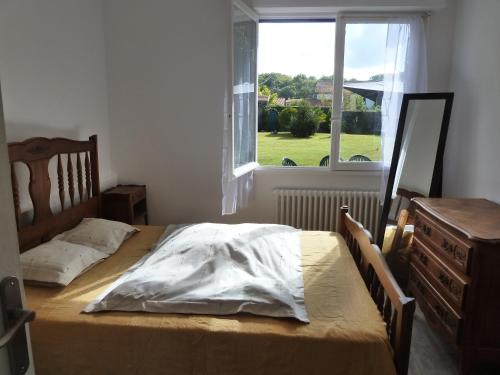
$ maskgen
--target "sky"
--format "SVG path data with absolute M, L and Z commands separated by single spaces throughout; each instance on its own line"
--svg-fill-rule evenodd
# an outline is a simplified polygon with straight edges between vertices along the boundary
M 258 67 L 259 73 L 266 73 L 277 72 L 293 76 L 299 74 L 304 74 L 318 78 L 333 75 L 334 65 L 335 23 L 259 23 L 259 38 Z M 344 79 L 351 79 L 366 80 L 373 75 L 383 73 L 384 55 L 387 29 L 387 25 L 373 24 L 349 24 L 346 28 L 346 49 L 344 67 Z

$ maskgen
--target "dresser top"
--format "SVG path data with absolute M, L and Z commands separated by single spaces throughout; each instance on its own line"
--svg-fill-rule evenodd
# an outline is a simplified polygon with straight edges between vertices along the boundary
M 463 234 L 467 236 L 470 240 L 474 240 L 486 242 L 500 242 L 500 205 L 485 199 L 467 199 L 459 198 L 455 199 L 441 198 L 415 198 L 413 201 L 417 207 L 426 211 Z

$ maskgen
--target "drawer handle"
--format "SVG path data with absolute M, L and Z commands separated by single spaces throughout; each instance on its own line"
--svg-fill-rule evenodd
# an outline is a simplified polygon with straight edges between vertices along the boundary
M 452 255 L 453 257 L 463 263 L 466 259 L 466 255 L 464 251 L 456 245 L 450 243 L 447 239 L 443 239 L 442 245 L 441 246 L 444 250 L 446 252 Z
M 454 245 L 447 240 L 448 239 L 443 239 L 442 245 L 441 247 L 447 252 L 451 254 L 455 254 L 457 247 L 457 245 Z
M 445 286 L 448 288 L 451 286 L 452 281 L 447 275 L 442 272 L 440 272 L 438 276 L 439 281 Z
M 428 257 L 417 248 L 415 246 L 413 249 L 413 252 L 418 259 L 423 265 L 427 266 L 428 261 Z
M 445 288 L 452 293 L 455 297 L 460 298 L 461 296 L 461 288 L 460 288 L 455 284 L 454 280 L 444 273 L 440 272 L 438 276 L 438 280 L 442 283 Z
M 432 233 L 432 228 L 429 226 L 425 224 L 424 225 L 423 223 L 422 228 L 423 233 L 429 237 L 431 237 Z

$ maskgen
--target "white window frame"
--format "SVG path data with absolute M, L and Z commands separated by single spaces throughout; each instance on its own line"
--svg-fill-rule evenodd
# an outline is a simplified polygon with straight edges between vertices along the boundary
M 234 126 L 233 89 L 234 85 L 233 78 L 233 30 L 232 26 L 233 18 L 233 8 L 231 8 L 230 66 L 231 70 L 230 88 L 231 98 L 230 96 L 232 142 L 231 163 L 233 167 L 233 177 L 239 177 L 255 169 L 266 170 L 288 170 L 295 171 L 300 170 L 305 171 L 309 170 L 331 172 L 347 172 L 351 171 L 361 173 L 380 173 L 383 167 L 382 161 L 358 162 L 340 161 L 340 144 L 343 94 L 345 41 L 346 25 L 360 23 L 366 24 L 371 23 L 384 23 L 384 18 L 406 13 L 323 13 L 319 16 L 307 15 L 298 16 L 289 14 L 266 16 L 261 16 L 240 0 L 232 0 L 231 5 L 237 7 L 257 23 L 256 41 L 258 54 L 258 27 L 260 19 L 269 20 L 284 18 L 302 19 L 305 21 L 315 18 L 335 19 L 335 38 L 334 47 L 335 51 L 334 64 L 334 88 L 332 108 L 331 131 L 330 169 L 317 166 L 284 167 L 280 166 L 261 166 L 258 162 L 258 124 L 256 124 L 256 140 L 255 161 L 234 169 Z M 258 68 L 257 64 L 255 84 L 256 104 L 258 103 Z M 255 107 L 256 113 L 255 121 L 258 122 L 258 105 Z
M 234 162 L 235 158 L 234 155 L 235 151 L 234 146 L 234 83 L 234 56 L 233 49 L 234 35 L 233 31 L 234 11 L 234 7 L 236 7 L 256 23 L 256 48 L 258 52 L 259 15 L 242 1 L 240 0 L 231 0 L 230 35 L 230 46 L 229 50 L 230 60 L 230 86 L 229 90 L 230 94 L 229 101 L 229 105 L 231 109 L 230 113 L 231 129 L 231 150 L 230 154 L 233 178 L 237 178 L 245 174 L 250 172 L 259 167 L 258 158 L 258 144 L 257 140 L 258 124 L 258 73 L 257 58 L 256 56 L 255 82 L 253 90 L 255 94 L 255 119 L 256 123 L 255 130 L 255 161 L 247 163 L 241 166 L 235 168 Z
M 334 83 L 334 93 L 331 123 L 331 134 L 330 169 L 332 171 L 381 171 L 383 164 L 381 161 L 364 162 L 358 162 L 340 161 L 340 144 L 343 94 L 344 72 L 345 40 L 346 24 L 367 23 L 382 23 L 381 21 L 367 17 L 349 17 L 342 14 L 337 14 L 335 20 L 336 24 L 335 43 Z

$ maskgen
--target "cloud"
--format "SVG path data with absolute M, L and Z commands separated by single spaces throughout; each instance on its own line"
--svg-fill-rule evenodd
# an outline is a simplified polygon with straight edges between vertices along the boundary
M 312 23 L 261 23 L 259 27 L 259 49 L 258 68 L 260 73 L 278 72 L 290 75 L 304 74 L 317 77 L 332 75 L 334 70 L 334 63 L 335 23 Z M 364 80 L 375 74 L 383 73 L 383 69 L 387 29 L 387 25 L 379 24 L 349 24 L 346 28 L 346 46 L 344 66 L 345 78 Z

